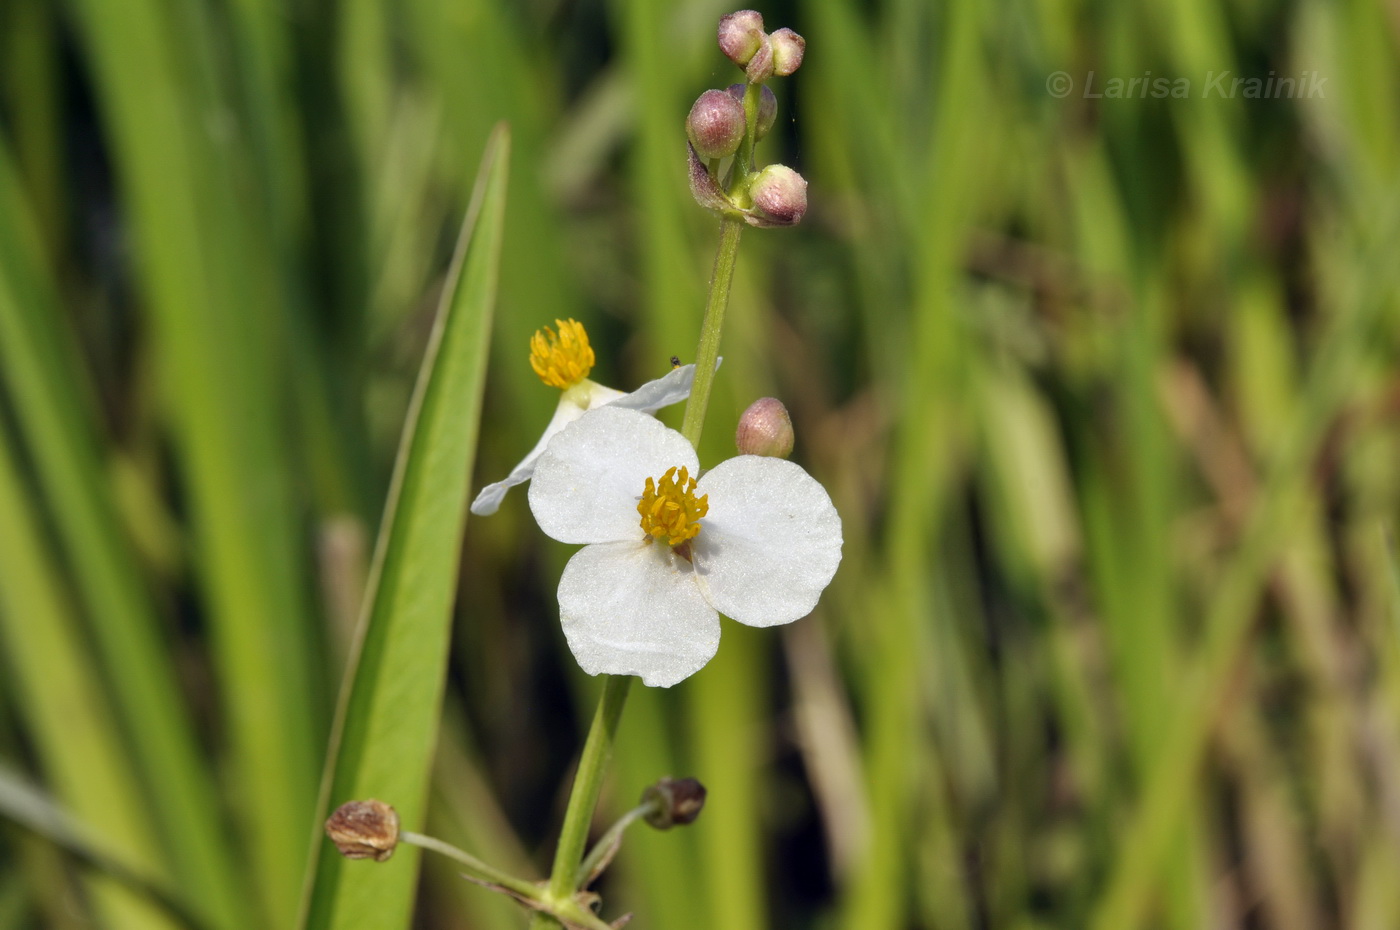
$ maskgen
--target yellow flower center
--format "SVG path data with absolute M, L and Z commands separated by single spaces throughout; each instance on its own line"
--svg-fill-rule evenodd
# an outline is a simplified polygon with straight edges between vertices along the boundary
M 641 517 L 641 527 L 649 540 L 659 540 L 675 548 L 687 542 L 700 532 L 699 520 L 708 513 L 708 495 L 695 498 L 696 479 L 689 476 L 687 468 L 671 467 L 659 481 L 649 477 L 637 509 Z
M 596 361 L 583 325 L 571 319 L 567 320 L 556 320 L 557 333 L 547 326 L 536 332 L 532 338 L 530 363 L 534 371 L 546 385 L 566 389 L 585 380 Z

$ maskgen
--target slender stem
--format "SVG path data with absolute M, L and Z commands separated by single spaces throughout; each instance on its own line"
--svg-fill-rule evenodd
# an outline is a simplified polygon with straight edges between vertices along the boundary
M 548 896 L 558 901 L 569 899 L 576 889 L 574 876 L 583 856 L 590 824 L 601 787 L 604 771 L 611 752 L 618 723 L 633 677 L 625 675 L 606 676 L 602 694 L 580 760 L 556 852 L 548 888 Z
M 738 252 L 739 241 L 743 226 L 743 219 L 727 216 L 722 219 L 720 238 L 697 350 L 695 377 L 685 411 L 681 433 L 694 446 L 698 446 L 714 377 L 725 311 L 727 306 Z
M 619 845 L 624 832 L 631 824 L 657 809 L 659 801 L 655 800 L 634 808 L 623 815 L 595 844 L 586 856 L 576 872 L 575 881 L 576 887 L 584 887 L 591 876 L 599 872 L 609 864 Z
M 456 847 L 430 836 L 409 831 L 402 831 L 399 835 L 400 841 L 414 845 L 442 854 L 465 866 L 475 877 L 510 890 L 516 894 L 532 900 L 538 900 L 543 896 L 540 887 L 534 883 L 523 880 L 495 868 Z

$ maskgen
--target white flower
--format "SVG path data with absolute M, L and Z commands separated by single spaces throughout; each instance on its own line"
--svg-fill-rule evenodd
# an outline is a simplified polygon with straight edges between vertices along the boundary
M 649 382 L 629 394 L 597 383 L 587 378 L 595 359 L 583 326 L 571 319 L 556 321 L 558 333 L 546 327 L 536 333 L 531 342 L 531 365 L 544 383 L 563 390 L 557 408 L 539 441 L 506 478 L 483 487 L 471 505 L 471 513 L 484 516 L 496 513 L 509 488 L 531 480 L 538 459 L 553 437 L 588 411 L 609 404 L 649 414 L 688 398 L 694 377 L 694 364 L 677 367 L 663 377 Z
M 824 488 L 796 464 L 780 459 L 745 455 L 727 460 L 697 479 L 698 459 L 688 441 L 651 417 L 610 406 L 588 413 L 558 434 L 537 462 L 528 498 L 543 532 L 562 542 L 587 544 L 566 566 L 558 590 L 563 631 L 574 655 L 585 672 L 640 675 L 646 685 L 669 687 L 701 669 L 716 652 L 720 633 L 717 611 L 747 625 L 761 627 L 791 622 L 810 613 L 841 562 L 841 521 Z

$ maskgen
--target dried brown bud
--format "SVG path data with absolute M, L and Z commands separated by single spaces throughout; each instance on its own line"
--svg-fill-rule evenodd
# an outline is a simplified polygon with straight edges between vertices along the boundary
M 803 177 L 792 169 L 782 165 L 769 165 L 762 170 L 753 181 L 750 191 L 755 206 L 767 221 L 766 225 L 793 226 L 802 219 L 807 207 L 807 183 Z
M 741 10 L 724 16 L 720 19 L 717 33 L 718 43 L 722 52 L 740 67 L 745 67 L 764 43 L 763 20 L 761 14 L 752 10 Z
M 742 102 L 735 100 L 731 94 L 720 90 L 707 90 L 697 98 L 686 120 L 687 135 L 696 152 L 704 159 L 722 158 L 734 154 L 743 139 L 745 130 L 745 114 Z
M 647 788 L 642 795 L 641 803 L 654 805 L 653 810 L 645 816 L 646 823 L 657 829 L 664 830 L 673 826 L 691 824 L 699 815 L 706 799 L 706 788 L 695 778 L 674 779 L 664 777 L 655 784 Z
M 791 453 L 794 445 L 794 431 L 789 414 L 783 403 L 775 398 L 765 397 L 754 402 L 741 415 L 736 432 L 736 445 L 740 454 L 782 458 L 786 459 Z
M 773 73 L 778 76 L 788 76 L 797 70 L 802 63 L 805 52 L 805 39 L 790 29 L 785 27 L 777 30 L 768 37 L 773 51 Z
M 364 801 L 351 801 L 340 806 L 325 823 L 326 832 L 344 857 L 351 859 L 372 858 L 380 863 L 390 858 L 398 842 L 399 818 L 393 807 L 380 801 L 371 799 Z
M 766 85 L 761 85 L 755 132 L 755 140 L 762 139 L 772 128 L 776 120 L 777 108 L 776 98 L 772 90 Z M 734 83 L 727 88 L 728 93 L 742 104 L 746 86 L 742 83 Z

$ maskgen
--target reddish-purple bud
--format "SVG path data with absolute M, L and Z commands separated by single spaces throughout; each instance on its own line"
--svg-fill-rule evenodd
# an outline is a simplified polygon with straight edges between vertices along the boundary
M 800 221 L 805 213 L 807 204 L 807 182 L 799 173 L 783 165 L 769 165 L 762 170 L 753 181 L 750 192 L 755 207 L 768 221 L 765 225 L 793 225 Z
M 802 63 L 805 52 L 805 39 L 790 29 L 785 27 L 777 30 L 769 36 L 769 44 L 773 51 L 773 69 L 776 76 L 788 76 L 797 70 Z
M 351 801 L 340 806 L 325 823 L 325 830 L 344 857 L 352 859 L 371 858 L 380 863 L 390 858 L 398 842 L 399 832 L 399 818 L 393 807 L 378 800 L 371 799 L 364 801 Z
M 761 14 L 752 10 L 742 10 L 723 16 L 719 22 L 717 36 L 720 49 L 729 58 L 740 67 L 745 67 L 764 43 L 763 20 Z
M 771 43 L 765 35 L 761 46 L 750 59 L 745 69 L 747 80 L 751 83 L 763 83 L 774 75 L 774 51 Z
M 745 115 L 743 105 L 724 90 L 706 90 L 695 102 L 686 121 L 686 129 L 689 140 L 699 155 L 705 159 L 723 158 L 733 154 L 738 148 L 745 132 Z
M 756 123 L 756 140 L 761 139 L 771 130 L 776 120 L 777 110 L 777 102 L 773 91 L 766 85 L 762 85 L 760 89 L 759 104 Z M 728 93 L 742 103 L 747 85 L 740 83 L 730 84 L 727 89 Z
M 736 445 L 740 455 L 755 455 L 787 459 L 791 453 L 794 445 L 794 431 L 789 414 L 783 403 L 775 398 L 765 397 L 754 402 L 741 415 L 736 432 Z
M 710 175 L 707 168 L 697 154 L 693 146 L 687 144 L 689 181 L 692 194 L 697 203 L 707 209 L 714 211 L 725 211 L 733 206 L 713 176 Z

